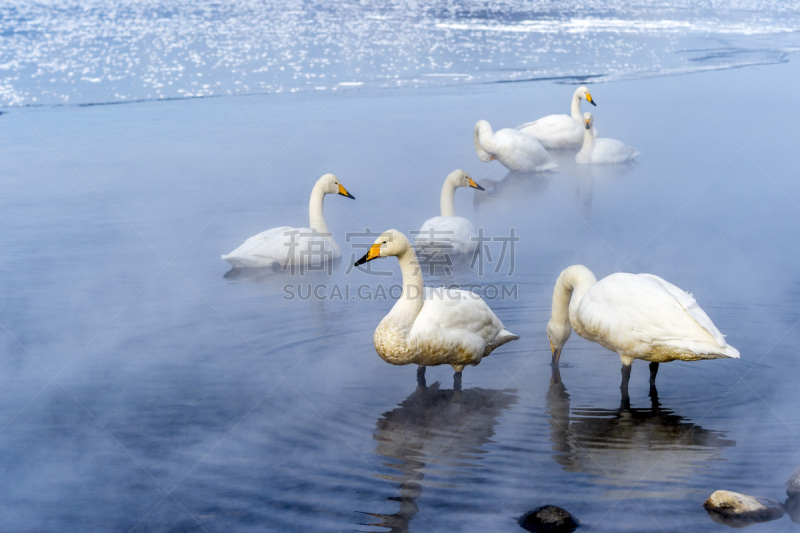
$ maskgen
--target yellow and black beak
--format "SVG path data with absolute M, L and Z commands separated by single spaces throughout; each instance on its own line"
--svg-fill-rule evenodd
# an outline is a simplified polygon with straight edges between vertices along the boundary
M 352 199 L 356 198 L 348 192 L 340 183 L 339 186 L 338 194 Z
M 586 98 L 587 102 L 588 102 L 594 106 L 596 106 L 596 104 L 593 98 L 590 93 L 587 92 L 586 94 Z
M 469 185 L 470 187 L 475 188 L 479 190 L 486 190 L 476 182 L 470 177 L 468 179 Z
M 380 244 L 373 244 L 365 255 L 354 263 L 354 266 L 358 266 L 374 259 L 380 257 Z
M 591 123 L 589 119 L 585 119 L 585 128 L 586 130 L 590 130 L 591 128 Z
M 551 339 L 550 342 L 551 352 L 552 354 L 551 365 L 557 365 L 563 348 L 557 348 L 553 343 Z

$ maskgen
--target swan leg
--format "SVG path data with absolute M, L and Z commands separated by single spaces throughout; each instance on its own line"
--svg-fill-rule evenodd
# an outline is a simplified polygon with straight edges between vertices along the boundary
M 652 362 L 649 364 L 650 374 L 650 385 L 653 386 L 655 385 L 656 376 L 658 372 L 659 367 L 659 363 L 657 362 Z
M 462 373 L 463 372 L 459 371 L 454 373 L 453 379 L 454 385 L 454 390 L 458 392 L 462 391 Z
M 426 388 L 426 380 L 425 375 L 426 367 L 422 366 L 418 366 L 417 371 L 417 381 L 418 387 L 425 388 Z
M 631 365 L 627 363 L 627 365 L 623 363 L 621 370 L 622 379 L 621 381 L 620 388 L 623 393 L 623 395 L 627 395 L 628 387 L 631 371 Z

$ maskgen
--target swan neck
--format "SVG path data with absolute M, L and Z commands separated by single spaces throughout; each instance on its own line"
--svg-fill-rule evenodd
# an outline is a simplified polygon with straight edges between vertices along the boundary
M 589 160 L 594 148 L 595 138 L 593 132 L 593 128 L 589 129 L 584 129 L 584 136 L 583 143 L 581 149 L 577 155 L 578 160 Z
M 476 152 L 481 160 L 488 161 L 491 157 L 490 151 L 494 153 L 493 131 L 487 121 L 479 121 L 476 125 L 474 131 L 474 144 Z
M 551 313 L 551 320 L 560 325 L 569 327 L 571 310 L 577 308 L 586 291 L 597 281 L 595 277 L 588 268 L 580 265 L 576 265 L 567 268 L 560 275 L 555 285 Z
M 320 234 L 330 234 L 323 215 L 323 202 L 325 194 L 321 189 L 315 186 L 312 191 L 309 203 L 309 223 L 312 230 Z
M 580 88 L 574 92 L 571 104 L 571 114 L 572 118 L 582 123 L 581 104 L 581 97 L 579 93 Z
M 442 217 L 451 217 L 455 216 L 454 200 L 455 196 L 455 186 L 448 180 L 446 180 L 442 188 L 440 200 L 440 212 Z
M 417 257 L 413 249 L 409 247 L 398 257 L 403 283 L 403 289 L 401 294 L 390 313 L 395 323 L 410 329 L 424 304 L 424 287 L 422 274 Z

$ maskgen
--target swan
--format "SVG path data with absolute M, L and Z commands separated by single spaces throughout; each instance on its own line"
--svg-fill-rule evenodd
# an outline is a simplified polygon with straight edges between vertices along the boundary
M 328 173 L 319 178 L 312 189 L 309 204 L 310 228 L 297 228 L 286 226 L 277 227 L 262 232 L 249 238 L 232 252 L 220 257 L 236 268 L 279 267 L 316 265 L 324 262 L 333 261 L 341 257 L 341 251 L 328 229 L 323 216 L 323 199 L 326 194 L 338 194 L 352 199 L 356 199 L 340 183 L 335 175 Z
M 562 271 L 555 284 L 551 314 L 547 327 L 552 353 L 552 364 L 556 366 L 572 328 L 582 337 L 595 342 L 619 354 L 622 362 L 622 388 L 626 392 L 633 359 L 639 359 L 650 362 L 650 384 L 654 386 L 659 363 L 677 360 L 689 361 L 720 358 L 739 358 L 739 352 L 725 341 L 724 337 L 690 294 L 657 276 L 650 274 L 615 273 L 598 281 L 586 266 L 574 265 Z
M 450 364 L 455 372 L 455 380 L 459 383 L 462 370 L 467 365 L 477 365 L 496 348 L 519 337 L 509 332 L 480 296 L 472 292 L 453 288 L 435 288 L 423 286 L 423 278 L 416 255 L 409 240 L 399 231 L 391 229 L 381 234 L 363 257 L 355 262 L 356 267 L 379 257 L 397 256 L 403 280 L 402 293 L 390 311 L 379 323 L 374 334 L 374 344 L 377 352 L 384 361 L 396 365 L 419 364 L 418 376 L 424 376 L 425 367 L 446 364 Z
M 575 157 L 576 162 L 582 164 L 615 164 L 631 161 L 641 153 L 634 148 L 626 145 L 619 140 L 607 138 L 596 138 L 592 132 L 593 118 L 591 113 L 584 113 L 584 130 L 583 145 L 581 149 Z
M 475 182 L 468 173 L 461 169 L 457 169 L 449 174 L 445 180 L 441 190 L 440 205 L 441 216 L 430 218 L 424 222 L 414 240 L 415 246 L 419 248 L 430 247 L 445 247 L 454 253 L 460 254 L 472 252 L 476 245 L 474 225 L 468 220 L 455 215 L 454 204 L 455 190 L 459 187 L 469 187 L 479 190 L 485 189 Z
M 580 86 L 573 93 L 571 105 L 571 114 L 551 114 L 531 122 L 520 125 L 516 129 L 537 138 L 545 148 L 550 149 L 576 148 L 580 147 L 584 137 L 580 103 L 583 98 L 592 105 L 596 106 L 595 101 L 586 86 Z
M 511 128 L 506 128 L 493 132 L 491 125 L 485 120 L 479 120 L 476 124 L 474 130 L 474 142 L 476 153 L 482 161 L 486 162 L 496 159 L 507 168 L 512 171 L 542 171 L 551 169 L 557 166 L 540 142 L 531 136 Z

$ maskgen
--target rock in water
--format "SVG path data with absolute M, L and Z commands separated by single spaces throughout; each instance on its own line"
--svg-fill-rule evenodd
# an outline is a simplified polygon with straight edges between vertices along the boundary
M 759 498 L 730 491 L 717 490 L 703 503 L 704 507 L 714 521 L 731 526 L 740 526 L 773 520 L 781 517 L 785 511 L 781 503 L 764 498 Z
M 800 468 L 795 470 L 786 483 L 786 492 L 789 497 L 796 497 L 800 496 Z
M 518 521 L 519 525 L 525 530 L 533 532 L 562 532 L 566 533 L 574 531 L 578 527 L 579 522 L 571 516 L 569 512 L 559 507 L 551 505 L 546 505 L 535 509 L 524 514 Z

